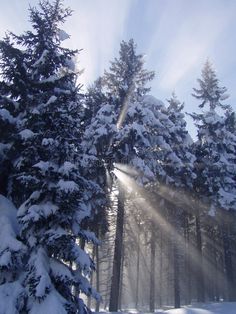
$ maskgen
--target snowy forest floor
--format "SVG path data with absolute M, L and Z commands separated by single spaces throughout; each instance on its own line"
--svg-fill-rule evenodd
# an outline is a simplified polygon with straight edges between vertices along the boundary
M 179 309 L 161 310 L 157 310 L 156 309 L 155 314 L 236 314 L 236 302 L 222 302 L 220 303 L 216 303 L 196 304 L 189 306 L 184 306 Z M 128 311 L 118 312 L 121 314 L 134 314 L 138 313 L 138 312 L 130 310 Z M 102 312 L 102 311 L 98 313 L 101 313 L 108 314 L 108 312 Z M 140 314 L 144 314 L 146 312 L 139 312 Z

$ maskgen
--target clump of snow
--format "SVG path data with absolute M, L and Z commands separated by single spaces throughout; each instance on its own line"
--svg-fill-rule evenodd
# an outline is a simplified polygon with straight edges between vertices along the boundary
M 25 129 L 20 132 L 19 133 L 19 134 L 23 140 L 26 140 L 34 136 L 35 134 L 35 133 L 28 129 Z
M 164 103 L 160 100 L 151 95 L 145 95 L 143 98 L 144 103 L 150 105 L 155 105 L 157 107 L 161 107 L 159 108 L 165 107 Z
M 53 163 L 46 161 L 48 162 L 41 161 L 36 164 L 32 166 L 34 167 L 37 168 L 39 168 L 42 173 L 45 174 L 46 172 L 47 171 L 51 169 L 55 169 L 55 165 Z
M 33 65 L 33 67 L 36 67 L 40 65 L 45 63 L 47 55 L 48 55 L 49 52 L 46 48 L 42 53 L 40 57 Z
M 232 193 L 226 191 L 222 188 L 220 188 L 218 194 L 219 192 L 219 199 L 220 197 L 219 201 L 222 207 L 223 208 L 228 209 L 232 206 L 231 205 L 235 203 L 235 195 L 236 194 Z
M 75 71 L 76 69 L 76 58 L 67 58 L 65 62 L 65 64 L 68 69 L 72 71 Z
M 185 141 L 184 144 L 188 146 L 191 146 L 193 144 L 193 140 L 189 133 L 187 133 L 185 137 Z
M 70 162 L 66 161 L 59 169 L 59 173 L 64 174 L 62 175 L 66 175 L 68 176 L 72 170 L 76 169 L 76 168 L 75 164 L 74 164 Z
M 10 144 L 0 143 L 0 159 L 3 158 L 1 159 L 5 158 L 5 156 L 7 152 L 10 148 L 11 146 Z
M 67 312 L 64 307 L 65 303 L 66 305 L 66 301 L 57 291 L 53 290 L 52 290 L 46 297 L 43 301 L 36 301 L 34 302 L 30 311 L 30 314 L 43 314 L 47 313 L 54 314 L 67 314 Z
M 0 117 L 2 120 L 6 120 L 11 123 L 14 123 L 15 119 L 14 118 L 10 113 L 8 110 L 4 109 L 0 109 Z
M 0 195 L 0 218 L 7 218 L 8 220 L 11 224 L 15 233 L 18 234 L 19 228 L 17 221 L 17 210 L 13 204 L 12 202 L 2 195 Z
M 59 181 L 57 185 L 59 188 L 61 190 L 67 193 L 76 191 L 80 190 L 79 189 L 78 183 L 77 185 L 74 181 L 66 181 L 62 179 L 60 180 Z
M 37 115 L 41 114 L 40 113 L 38 109 L 34 108 L 32 111 L 32 114 Z
M 29 265 L 32 267 L 33 271 L 33 276 L 38 279 L 37 280 L 37 284 L 35 287 L 35 296 L 39 298 L 43 297 L 47 294 L 47 290 L 50 289 L 51 285 L 52 285 L 51 280 L 49 274 L 49 264 L 48 257 L 44 249 L 43 248 L 39 248 L 36 252 L 33 252 L 29 261 Z
M 58 210 L 58 206 L 57 206 L 52 203 L 48 201 L 48 202 L 43 203 L 39 204 L 36 205 L 36 204 L 29 207 L 26 214 L 25 215 L 21 220 L 22 223 L 27 222 L 30 220 L 34 221 L 38 221 L 41 217 L 45 217 L 46 218 L 51 215 L 56 213 L 55 212 Z M 21 210 L 21 209 L 22 208 L 18 209 Z
M 42 141 L 42 145 L 45 146 L 49 145 L 53 145 L 54 141 L 55 142 L 53 138 L 44 138 Z
M 64 30 L 60 29 L 58 31 L 58 36 L 61 42 L 62 41 L 63 41 L 70 38 L 70 35 L 65 32 Z
M 54 74 L 52 75 L 47 78 L 43 79 L 40 81 L 39 82 L 39 83 L 44 84 L 50 82 L 55 82 L 59 80 L 60 79 L 57 74 Z
M 12 253 L 10 252 L 19 252 L 23 247 L 22 243 L 16 239 L 16 233 L 15 233 L 12 225 L 8 218 L 5 216 L 1 216 L 0 219 L 0 223 L 1 227 L 0 236 L 1 240 L 0 245 L 0 267 L 7 266 L 5 267 L 10 267 L 12 264 Z
M 206 112 L 204 117 L 205 123 L 210 124 L 215 124 L 220 123 L 221 125 L 224 121 L 224 118 L 220 116 L 214 111 L 208 111 L 210 112 Z
M 73 250 L 74 255 L 76 256 L 76 260 L 75 260 L 78 266 L 79 264 L 79 269 L 82 269 L 84 274 L 86 275 L 90 273 L 91 269 L 90 268 L 91 264 L 91 260 L 88 254 L 82 249 L 77 245 L 76 245 Z
M 10 283 L 5 283 L 4 285 L 0 285 L 0 314 L 10 314 L 22 312 L 20 310 L 22 309 L 24 304 L 23 303 L 24 290 L 20 283 L 18 282 L 12 282 Z
M 54 259 L 50 259 L 50 267 L 54 278 L 55 277 L 59 277 L 60 279 L 69 280 L 73 281 L 73 277 L 70 270 L 68 266 Z
M 22 216 L 27 210 L 28 206 L 27 208 L 27 204 L 28 204 L 33 201 L 38 200 L 41 194 L 40 191 L 34 191 L 31 195 L 27 201 L 26 201 L 19 207 L 17 215 L 18 215 L 18 217 Z
M 211 206 L 209 212 L 208 210 L 208 215 L 212 217 L 215 217 L 216 213 L 216 211 L 214 207 L 215 206 Z
M 57 99 L 57 97 L 53 95 L 53 96 L 50 97 L 46 104 L 47 105 L 48 105 L 55 102 Z
M 19 226 L 17 222 L 17 211 L 13 204 L 8 199 L 1 195 L 0 196 L 0 240 L 0 267 L 1 271 L 0 276 L 0 293 L 0 306 L 1 304 L 1 294 L 7 293 L 8 287 L 5 281 L 10 279 L 9 275 L 11 270 L 14 269 L 16 264 L 20 265 L 22 262 L 22 258 L 26 251 L 26 247 L 16 238 L 19 233 Z M 1 314 L 1 307 L 0 312 Z

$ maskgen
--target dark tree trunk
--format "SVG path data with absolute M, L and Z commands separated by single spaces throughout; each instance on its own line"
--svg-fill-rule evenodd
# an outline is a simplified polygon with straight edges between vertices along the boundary
M 153 220 L 151 223 L 151 233 L 150 248 L 151 252 L 150 267 L 150 295 L 149 306 L 149 310 L 150 312 L 154 312 L 155 308 L 155 261 L 156 247 L 155 230 L 155 226 Z
M 235 291 L 234 282 L 234 278 L 233 269 L 232 258 L 230 234 L 230 229 L 227 222 L 225 223 L 224 224 L 222 229 L 223 245 L 224 252 L 225 268 L 226 277 L 227 287 L 227 297 L 228 301 L 235 301 L 235 294 L 234 289 Z
M 179 269 L 179 256 L 177 239 L 174 239 L 173 244 L 173 254 L 174 272 L 174 304 L 175 308 L 180 308 L 180 286 Z
M 140 263 L 140 236 L 139 223 L 138 226 L 138 239 L 137 256 L 136 273 L 136 286 L 135 303 L 135 308 L 138 309 L 139 303 L 139 279 Z
M 110 287 L 112 271 L 112 258 L 109 257 L 108 262 L 108 268 L 106 276 L 106 290 L 104 304 L 104 309 L 106 309 L 107 308 L 109 304 L 110 294 L 110 289 L 111 291 Z M 111 251 L 111 246 L 110 249 Z
M 122 248 L 122 252 L 121 257 L 122 255 L 121 263 L 120 280 L 119 292 L 118 309 L 121 309 L 122 307 L 122 295 L 123 289 L 124 273 L 124 263 L 125 255 L 124 250 L 125 252 L 124 247 L 124 242 Z M 123 234 L 123 238 L 125 237 Z
M 203 263 L 202 248 L 202 244 L 201 225 L 199 212 L 198 208 L 195 217 L 196 237 L 197 251 L 196 270 L 196 281 L 197 297 L 197 301 L 200 302 L 205 302 L 205 289 L 203 273 Z
M 100 265 L 99 252 L 99 248 L 97 245 L 95 249 L 96 257 L 96 289 L 99 294 L 100 292 Z M 100 301 L 98 299 L 96 302 L 96 312 L 99 312 L 100 305 Z
M 215 268 L 214 281 L 215 279 L 215 287 L 214 291 L 215 299 L 214 301 L 219 302 L 220 298 L 219 287 L 219 271 L 220 273 L 219 266 L 219 261 L 218 254 L 215 248 L 214 252 Z
M 190 232 L 189 221 L 189 217 L 187 213 L 185 213 L 184 220 L 184 229 L 185 249 L 185 303 L 187 304 L 191 304 L 191 300 L 192 298 L 191 293 L 192 289 L 191 280 L 191 271 L 190 246 Z
M 179 273 L 180 269 L 180 254 L 179 249 L 180 251 L 180 244 L 179 246 L 180 240 L 180 226 L 184 224 L 183 222 L 183 218 L 184 216 L 180 214 L 181 210 L 177 207 L 173 207 L 173 205 L 171 205 L 172 216 L 171 223 L 172 228 L 171 237 L 171 241 L 173 252 L 173 269 L 174 289 L 174 307 L 176 308 L 180 308 L 180 277 Z
M 6 198 L 8 194 L 8 186 L 9 174 L 11 170 L 11 165 L 10 161 L 6 160 L 2 165 L 0 169 L 0 194 L 5 196 Z
M 87 304 L 88 308 L 91 308 L 91 300 L 92 302 L 91 298 L 92 299 L 90 295 L 88 298 Z M 94 272 L 91 273 L 90 281 L 90 285 L 93 286 L 93 282 Z M 93 246 L 92 253 L 92 260 L 96 259 L 95 258 L 95 246 Z
M 162 305 L 162 301 L 163 287 L 163 232 L 164 231 L 160 230 L 160 262 L 159 279 L 159 306 L 161 309 Z
M 123 189 L 120 184 L 119 187 L 119 193 L 118 198 L 117 213 L 116 232 L 115 241 L 114 254 L 113 263 L 113 267 L 111 283 L 111 290 L 110 294 L 109 311 L 112 312 L 117 312 L 118 310 L 118 305 L 120 294 L 120 281 L 121 277 L 122 255 L 123 238 L 124 216 L 124 193 Z

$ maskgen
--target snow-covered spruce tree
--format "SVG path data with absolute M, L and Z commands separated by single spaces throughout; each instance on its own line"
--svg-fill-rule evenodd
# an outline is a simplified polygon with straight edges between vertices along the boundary
M 90 223 L 94 224 L 95 229 L 103 234 L 107 231 L 106 211 L 108 200 L 109 187 L 109 182 L 107 182 L 108 175 L 107 170 L 111 162 L 112 157 L 110 149 L 111 144 L 111 140 L 116 130 L 115 125 L 116 119 L 114 113 L 114 108 L 108 104 L 108 100 L 102 88 L 102 79 L 100 78 L 89 87 L 87 92 L 85 95 L 85 102 L 82 120 L 84 131 L 81 145 L 83 149 L 83 172 L 86 177 L 96 182 L 102 187 L 104 194 L 101 194 L 100 202 L 97 198 L 98 204 L 97 209 L 100 208 L 100 210 L 97 210 L 94 217 L 95 221 Z
M 230 236 L 228 232 L 228 212 L 236 209 L 235 186 L 235 135 L 230 128 L 227 122 L 229 118 L 231 110 L 229 106 L 222 104 L 222 100 L 227 99 L 226 88 L 219 87 L 219 83 L 214 70 L 211 65 L 207 61 L 202 72 L 202 80 L 199 80 L 200 85 L 200 89 L 194 89 L 196 94 L 192 94 L 198 99 L 200 94 L 202 102 L 199 107 L 204 107 L 209 106 L 209 110 L 205 112 L 197 114 L 193 114 L 192 116 L 198 129 L 198 140 L 195 144 L 196 166 L 197 177 L 194 185 L 194 189 L 198 197 L 205 201 L 209 211 L 208 215 L 213 217 L 216 221 L 218 230 L 222 233 L 223 243 L 225 254 L 225 267 L 228 285 L 228 298 L 232 301 L 232 254 L 230 246 Z M 218 109 L 223 109 L 223 114 L 220 116 Z M 198 289 L 203 291 L 202 287 Z
M 109 157 L 111 159 L 111 155 L 109 152 L 110 140 L 115 131 L 114 127 L 115 123 L 112 108 L 106 106 L 107 100 L 102 88 L 101 79 L 99 78 L 89 87 L 84 99 L 84 108 L 81 119 L 82 123 L 83 133 L 81 145 L 83 152 L 81 163 L 83 166 L 82 174 L 87 178 L 98 184 L 102 188 L 101 192 L 97 194 L 96 201 L 96 206 L 88 222 L 90 228 L 103 242 L 105 239 L 105 235 L 108 230 L 108 210 L 110 203 L 110 189 L 111 187 L 108 178 Z M 97 245 L 93 250 L 93 255 L 96 256 L 96 290 L 102 293 L 101 288 L 101 277 L 102 277 L 100 261 L 101 251 L 100 246 Z M 100 302 L 96 301 L 96 311 L 99 311 Z M 88 302 L 91 303 L 91 297 Z
M 6 195 L 8 192 L 8 180 L 12 166 L 11 161 L 13 157 L 11 151 L 11 157 L 9 154 L 10 149 L 15 141 L 16 129 L 18 118 L 21 113 L 21 108 L 18 99 L 26 99 L 27 91 L 27 80 L 25 79 L 27 76 L 24 60 L 25 58 L 24 54 L 20 49 L 13 47 L 10 36 L 8 34 L 4 39 L 0 41 L 0 71 L 1 75 L 0 86 L 0 127 L 1 131 L 0 136 L 0 170 L 1 174 L 0 179 L 0 193 Z
M 0 313 L 12 313 L 19 312 L 24 308 L 25 292 L 22 283 L 22 273 L 24 269 L 24 264 L 27 253 L 27 248 L 23 244 L 19 238 L 19 226 L 16 218 L 17 211 L 13 204 L 7 199 L 3 195 L 7 196 L 9 189 L 9 178 L 12 172 L 14 158 L 17 156 L 17 151 L 14 149 L 17 137 L 17 128 L 20 118 L 22 110 L 21 104 L 25 101 L 19 102 L 18 99 L 25 100 L 27 92 L 27 86 L 25 62 L 25 58 L 24 54 L 19 48 L 15 48 L 9 35 L 6 35 L 5 39 L 0 41 L 0 71 L 1 75 L 0 86 L 0 171 L 0 195 L 0 212 L 1 233 L 0 258 L 0 298 L 1 302 Z
M 166 162 L 164 166 L 166 172 L 171 179 L 172 176 L 171 184 L 177 189 L 186 189 L 191 190 L 195 176 L 193 169 L 193 162 L 195 161 L 195 157 L 190 150 L 190 146 L 193 142 L 186 128 L 186 122 L 184 118 L 183 110 L 184 106 L 178 99 L 174 93 L 173 93 L 171 98 L 168 101 L 169 104 L 167 108 L 166 113 L 169 119 L 169 124 L 167 127 L 169 130 L 169 138 L 166 139 L 166 141 L 170 146 L 172 148 L 172 152 L 167 155 Z
M 113 159 L 117 164 L 122 163 L 132 166 L 142 171 L 142 179 L 146 175 L 151 175 L 152 173 L 145 164 L 143 159 L 144 155 L 144 147 L 150 147 L 150 143 L 145 137 L 146 133 L 144 128 L 142 108 L 138 102 L 150 89 L 145 85 L 153 78 L 154 73 L 144 69 L 144 65 L 143 56 L 136 53 L 136 45 L 132 39 L 127 42 L 123 41 L 120 46 L 119 57 L 112 62 L 109 71 L 105 72 L 103 79 L 103 86 L 108 100 L 109 98 L 109 106 L 112 110 L 114 126 L 116 133 L 112 136 L 109 149 L 112 153 Z M 112 311 L 117 311 L 119 298 L 122 246 L 124 219 L 124 189 L 119 183 L 119 192 L 117 210 L 116 234 L 114 254 L 112 282 L 111 283 L 111 292 L 109 309 Z
M 82 293 L 95 295 L 86 277 L 95 268 L 89 256 L 80 246 L 77 239 L 96 242 L 96 238 L 89 230 L 87 221 L 94 209 L 96 196 L 101 190 L 99 186 L 81 175 L 81 150 L 78 145 L 80 134 L 78 114 L 80 107 L 80 100 L 76 83 L 77 75 L 73 63 L 73 59 L 77 52 L 61 47 L 61 41 L 68 36 L 59 27 L 71 13 L 71 9 L 64 9 L 60 0 L 53 2 L 45 1 L 39 2 L 39 8 L 30 8 L 30 19 L 33 29 L 19 36 L 11 34 L 10 48 L 21 47 L 24 60 L 25 75 L 17 81 L 18 72 L 13 71 L 9 81 L 17 89 L 21 89 L 20 85 L 27 86 L 23 95 L 19 93 L 16 97 L 21 113 L 18 125 L 18 138 L 11 151 L 17 151 L 17 157 L 14 161 L 14 168 L 11 177 L 11 186 L 10 195 L 19 207 L 18 218 L 21 228 L 21 239 L 28 247 L 29 257 L 27 261 L 25 275 L 22 279 L 26 294 L 25 312 L 31 313 L 82 313 L 87 310 L 78 294 Z M 8 95 L 13 103 L 15 95 L 10 91 Z
M 172 227 L 171 241 L 173 248 L 173 264 L 174 286 L 174 303 L 176 308 L 179 308 L 181 303 L 180 296 L 180 286 L 184 286 L 181 283 L 180 266 L 181 246 L 183 241 L 180 239 L 183 235 L 184 221 L 190 210 L 189 208 L 189 201 L 185 202 L 185 197 L 188 201 L 195 177 L 195 174 L 193 170 L 193 165 L 195 158 L 190 149 L 190 145 L 192 144 L 192 140 L 186 128 L 186 123 L 183 112 L 184 105 L 178 99 L 174 93 L 168 101 L 169 105 L 164 111 L 168 118 L 166 121 L 165 125 L 169 132 L 166 132 L 167 136 L 165 140 L 169 148 L 163 162 L 163 168 L 166 174 L 167 181 L 166 183 L 167 191 L 163 193 L 164 198 L 168 199 L 166 206 L 169 207 L 169 216 L 168 220 Z
M 145 129 L 145 123 L 149 121 L 143 121 L 147 109 L 142 104 L 142 100 L 145 95 L 150 89 L 147 85 L 148 82 L 152 80 L 154 76 L 154 72 L 144 69 L 144 59 L 142 54 L 137 54 L 136 49 L 136 45 L 132 39 L 127 42 L 122 41 L 120 46 L 119 57 L 112 61 L 109 71 L 105 71 L 103 82 L 104 89 L 109 100 L 109 104 L 114 108 L 115 120 L 117 133 L 115 138 L 113 138 L 112 145 L 114 161 L 118 163 L 126 163 L 144 171 L 145 165 L 142 169 L 142 162 L 135 161 L 144 149 L 143 145 L 146 147 L 151 144 L 148 141 L 148 133 Z
M 110 65 L 109 71 L 105 71 L 103 82 L 108 94 L 112 96 L 115 102 L 116 106 L 116 110 L 120 113 L 125 110 L 129 102 L 133 102 L 147 93 L 151 89 L 145 85 L 154 78 L 154 72 L 144 69 L 144 58 L 142 54 L 136 54 L 136 45 L 132 38 L 128 42 L 122 41 L 120 45 L 119 58 L 115 58 L 115 60 L 111 62 L 111 67 Z M 117 121 L 119 122 L 118 127 L 122 121 Z
M 183 106 L 174 95 L 169 101 L 168 109 L 162 103 L 149 96 L 144 97 L 142 102 L 147 111 L 143 120 L 146 128 L 149 127 L 149 138 L 152 148 L 150 152 L 154 161 L 155 166 L 154 171 L 156 179 L 149 187 L 149 196 L 147 200 L 151 205 L 156 213 L 152 212 L 151 218 L 149 222 L 151 234 L 151 255 L 155 256 L 155 241 L 156 237 L 154 233 L 158 230 L 163 236 L 170 239 L 172 244 L 177 248 L 177 238 L 181 237 L 181 233 L 183 209 L 186 204 L 184 201 L 184 195 L 187 195 L 187 191 L 191 186 L 194 175 L 193 172 L 193 163 L 194 157 L 190 152 L 190 147 L 191 139 L 186 129 L 186 123 L 182 112 Z M 152 283 L 153 275 L 152 269 L 150 291 L 152 296 L 150 299 L 150 311 L 153 311 L 155 306 L 154 302 L 154 298 L 155 283 Z M 180 300 L 177 277 L 175 277 L 176 289 L 175 306 L 179 307 Z M 178 266 L 177 258 L 179 254 L 175 248 L 176 262 L 172 266 Z M 167 228 L 163 228 L 163 222 L 170 226 Z M 175 267 L 175 274 L 178 275 L 178 267 Z M 166 230 L 172 230 L 171 234 L 166 232 Z M 148 111 L 152 112 L 152 120 L 151 116 Z M 162 219 L 162 224 L 160 221 L 160 216 Z

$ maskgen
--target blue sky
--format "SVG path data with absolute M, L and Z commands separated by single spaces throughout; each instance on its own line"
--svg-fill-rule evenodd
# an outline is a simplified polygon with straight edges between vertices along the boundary
M 185 111 L 190 112 L 197 110 L 197 101 L 191 96 L 192 88 L 197 86 L 196 79 L 200 76 L 202 65 L 208 57 L 213 62 L 222 85 L 227 86 L 230 97 L 227 101 L 236 110 L 236 0 L 230 0 L 102 0 L 65 0 L 65 5 L 70 7 L 74 10 L 74 14 L 63 27 L 72 37 L 64 43 L 70 48 L 83 48 L 79 58 L 79 66 L 85 69 L 80 81 L 86 85 L 91 82 L 109 66 L 109 62 L 118 54 L 120 40 L 134 38 L 140 53 L 144 53 L 146 57 L 146 67 L 151 70 L 155 70 L 156 76 L 152 84 L 152 94 L 158 98 L 164 101 L 175 91 L 180 100 L 185 102 Z M 0 37 L 2 37 L 7 29 L 17 33 L 29 29 L 27 6 L 37 4 L 37 0 L 0 0 Z M 195 133 L 191 120 L 188 117 L 188 124 L 191 134 Z

